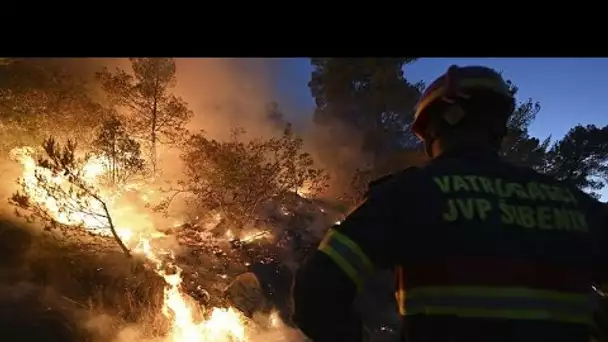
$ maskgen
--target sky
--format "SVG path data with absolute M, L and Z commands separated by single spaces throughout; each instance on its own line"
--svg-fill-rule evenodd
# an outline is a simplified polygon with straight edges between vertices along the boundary
M 412 84 L 421 80 L 428 84 L 447 70 L 450 65 L 455 64 L 460 66 L 473 65 L 484 65 L 503 72 L 504 77 L 513 81 L 518 87 L 518 100 L 522 101 L 530 98 L 541 103 L 541 109 L 530 129 L 531 135 L 541 139 L 551 136 L 555 141 L 564 136 L 570 128 L 578 124 L 603 126 L 608 125 L 608 58 L 423 58 L 405 68 L 405 76 Z M 307 85 L 312 69 L 308 59 L 277 59 L 274 64 L 277 96 L 281 101 L 302 109 L 314 108 L 314 103 Z M 602 201 L 608 201 L 608 188 L 602 192 Z

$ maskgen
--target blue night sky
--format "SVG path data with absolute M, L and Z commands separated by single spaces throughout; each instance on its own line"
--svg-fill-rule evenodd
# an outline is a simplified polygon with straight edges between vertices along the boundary
M 504 77 L 513 81 L 519 87 L 518 100 L 530 98 L 541 103 L 541 110 L 531 128 L 531 134 L 541 139 L 550 135 L 555 139 L 561 138 L 572 127 L 577 124 L 594 124 L 600 126 L 608 125 L 608 58 L 574 58 L 570 59 L 560 58 L 424 58 L 405 68 L 406 78 L 412 82 L 422 80 L 427 84 L 440 75 L 452 64 L 464 66 L 473 64 L 488 66 L 503 72 Z M 307 86 L 312 69 L 308 59 L 282 59 L 273 61 L 276 78 L 276 89 L 279 102 L 288 104 L 310 113 L 314 105 Z M 603 192 L 603 201 L 608 200 L 608 189 Z

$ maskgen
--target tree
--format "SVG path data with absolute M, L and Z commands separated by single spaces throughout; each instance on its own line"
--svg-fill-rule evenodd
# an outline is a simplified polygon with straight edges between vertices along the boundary
M 314 58 L 310 60 L 314 68 L 309 86 L 316 103 L 314 121 L 321 125 L 344 126 L 345 130 L 361 137 L 363 151 L 372 155 L 372 164 L 376 164 L 391 151 L 408 145 L 411 137 L 407 129 L 412 117 L 412 110 L 419 96 L 419 86 L 411 84 L 403 77 L 403 66 L 417 60 L 414 58 Z M 342 143 L 349 143 L 343 139 Z
M 106 170 L 106 182 L 112 186 L 123 185 L 134 176 L 143 173 L 145 169 L 145 164 L 141 156 L 140 144 L 129 137 L 127 131 L 119 118 L 115 114 L 105 121 L 99 131 L 96 139 L 93 143 L 93 150 L 95 154 L 103 158 Z
M 2 142 L 2 147 L 6 152 L 16 146 L 29 145 L 36 145 L 45 137 L 52 135 L 75 139 L 84 144 L 91 138 L 90 133 L 103 119 L 103 108 L 90 97 L 89 91 L 85 82 L 65 68 L 49 59 L 10 59 L 10 63 L 0 63 L 0 131 L 3 137 Z M 82 129 L 74 130 L 75 125 Z
M 157 148 L 159 143 L 176 143 L 185 135 L 185 126 L 193 115 L 184 100 L 168 92 L 176 84 L 176 68 L 175 61 L 171 58 L 130 58 L 134 73 L 130 74 L 118 68 L 114 74 L 105 69 L 97 73 L 97 77 L 112 102 L 119 107 L 127 111 L 131 125 L 130 130 L 140 138 L 148 143 L 150 147 L 150 157 L 151 165 L 156 175 L 157 169 Z
M 260 211 L 264 205 L 274 201 L 283 202 L 294 198 L 294 194 L 306 189 L 307 196 L 313 196 L 326 187 L 328 178 L 322 170 L 314 167 L 313 159 L 308 153 L 302 152 L 302 140 L 296 137 L 288 124 L 280 138 L 256 139 L 246 142 L 241 140 L 245 131 L 241 129 L 234 129 L 230 140 L 226 142 L 210 140 L 201 134 L 195 134 L 186 142 L 182 156 L 185 166 L 185 180 L 180 182 L 175 194 L 182 192 L 190 194 L 194 205 L 208 210 L 220 212 L 224 220 L 239 228 L 260 218 Z M 165 209 L 170 204 L 170 200 L 165 202 L 158 208 Z
M 542 141 L 534 137 L 531 137 L 529 133 L 529 126 L 535 119 L 541 108 L 540 103 L 531 101 L 533 99 L 528 99 L 527 101 L 519 103 L 510 118 L 507 124 L 507 134 L 503 140 L 500 153 L 505 159 L 514 163 L 534 168 L 539 171 L 544 171 L 547 166 L 546 153 L 550 143 L 550 136 Z
M 509 120 L 507 135 L 503 141 L 501 155 L 508 160 L 515 163 L 533 168 L 540 172 L 549 174 L 561 180 L 569 182 L 582 190 L 589 191 L 592 195 L 597 196 L 593 191 L 601 190 L 605 186 L 608 179 L 608 131 L 608 127 L 598 128 L 592 125 L 586 127 L 578 125 L 571 129 L 564 138 L 551 145 L 551 136 L 543 140 L 530 136 L 529 127 L 540 111 L 541 107 L 537 101 L 529 100 L 519 103 Z M 512 82 L 508 80 L 512 94 L 516 96 L 518 89 Z
M 542 141 L 529 135 L 529 127 L 535 119 L 541 108 L 540 104 L 529 99 L 527 101 L 519 103 L 508 123 L 508 133 L 503 142 L 502 155 L 509 161 L 534 168 L 538 171 L 552 175 L 561 180 L 567 181 L 581 189 L 589 191 L 592 195 L 597 196 L 593 191 L 600 190 L 604 187 L 608 178 L 608 168 L 606 164 L 608 160 L 608 127 L 598 128 L 592 125 L 585 127 L 578 125 L 571 129 L 565 137 L 551 145 L 551 136 Z M 512 82 L 508 81 L 511 86 L 512 95 L 516 96 L 518 88 Z
M 332 189 L 338 194 L 352 191 L 351 177 L 355 177 L 359 180 L 371 177 L 360 177 L 354 173 L 366 173 L 373 178 L 381 176 L 379 169 L 392 169 L 387 165 L 395 153 L 399 153 L 405 149 L 416 149 L 419 144 L 417 138 L 408 130 L 411 124 L 413 109 L 420 95 L 421 84 L 412 84 L 406 80 L 403 74 L 403 67 L 408 64 L 414 62 L 416 58 L 312 58 L 313 70 L 309 86 L 316 105 L 314 120 L 318 128 L 317 141 L 320 160 L 328 166 L 333 179 Z
M 125 246 L 117 232 L 107 205 L 97 189 L 89 181 L 85 166 L 89 157 L 81 158 L 76 158 L 76 144 L 69 140 L 65 146 L 58 145 L 54 139 L 50 138 L 44 141 L 43 146 L 46 156 L 39 159 L 32 164 L 26 162 L 26 167 L 31 167 L 27 176 L 19 180 L 20 190 L 13 194 L 9 202 L 24 212 L 16 211 L 19 215 L 30 221 L 40 220 L 44 223 L 47 231 L 60 230 L 66 238 L 72 238 L 80 236 L 82 232 L 87 232 L 94 236 L 112 236 L 125 255 L 130 256 L 129 249 Z M 31 156 L 21 154 L 18 158 L 31 158 Z M 87 244 L 93 244 L 97 241 L 89 239 Z
M 548 152 L 548 157 L 550 161 L 547 172 L 551 175 L 559 179 L 568 181 L 581 189 L 590 191 L 592 195 L 598 196 L 594 191 L 601 190 L 608 182 L 608 125 L 600 129 L 594 125 L 589 125 L 585 126 L 577 125 L 568 132 L 565 137 L 555 143 Z

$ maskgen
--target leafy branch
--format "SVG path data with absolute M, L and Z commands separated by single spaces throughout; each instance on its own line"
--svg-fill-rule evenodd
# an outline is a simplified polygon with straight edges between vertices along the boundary
M 20 188 L 8 201 L 18 209 L 24 210 L 27 214 L 18 213 L 29 221 L 39 220 L 45 223 L 45 230 L 50 231 L 57 228 L 67 236 L 74 235 L 75 228 L 81 231 L 86 231 L 95 237 L 111 235 L 117 244 L 127 257 L 131 257 L 130 252 L 121 239 L 117 232 L 106 201 L 102 197 L 99 190 L 92 185 L 92 180 L 85 167 L 90 159 L 90 154 L 81 159 L 76 157 L 76 144 L 69 139 L 65 146 L 59 146 L 53 138 L 45 139 L 42 147 L 47 156 L 39 158 L 31 163 L 26 163 L 26 175 L 18 181 Z M 22 156 L 20 158 L 32 158 L 32 156 Z
M 267 139 L 255 139 L 245 142 L 243 138 L 245 131 L 239 128 L 233 130 L 231 139 L 225 142 L 210 140 L 201 134 L 192 135 L 185 145 L 182 156 L 185 166 L 185 180 L 178 182 L 178 188 L 172 190 L 172 195 L 156 208 L 164 211 L 177 194 L 188 193 L 191 203 L 200 208 L 221 213 L 223 219 L 239 228 L 260 218 L 260 209 L 266 204 L 293 200 L 305 190 L 307 197 L 313 197 L 327 187 L 328 177 L 324 170 L 315 168 L 312 156 L 303 151 L 303 141 L 293 133 L 291 126 L 287 125 L 281 136 Z

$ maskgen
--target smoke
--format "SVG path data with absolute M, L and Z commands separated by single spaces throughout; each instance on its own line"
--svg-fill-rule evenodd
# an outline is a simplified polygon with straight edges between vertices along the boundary
M 178 59 L 177 64 L 177 71 L 178 84 L 175 90 L 176 94 L 183 97 L 189 104 L 196 115 L 188 127 L 193 130 L 204 130 L 211 138 L 218 139 L 225 138 L 230 132 L 230 128 L 238 125 L 255 134 L 264 136 L 271 133 L 270 127 L 267 123 L 265 108 L 274 98 L 269 64 L 263 60 L 231 59 Z
M 173 92 L 184 99 L 195 114 L 188 127 L 193 132 L 204 131 L 207 136 L 214 139 L 223 140 L 227 138 L 232 128 L 238 126 L 248 131 L 250 137 L 266 137 L 277 132 L 277 127 L 269 124 L 266 111 L 267 103 L 277 99 L 281 107 L 290 108 L 296 107 L 281 102 L 274 92 L 272 61 L 257 59 L 177 59 L 177 82 Z M 149 326 L 136 325 L 126 325 L 105 312 L 86 319 L 85 328 L 100 337 L 100 341 L 112 341 L 106 337 L 111 336 L 115 342 L 138 340 L 149 342 L 161 342 L 157 340 L 145 340 Z M 117 67 L 130 71 L 130 62 L 126 59 L 112 59 L 88 58 L 86 59 L 49 59 L 47 63 L 54 63 L 64 68 L 74 75 L 93 81 L 95 72 L 106 66 L 111 70 Z M 156 223 L 157 216 L 147 211 L 136 202 L 125 197 L 125 205 L 119 206 L 121 210 L 113 213 L 120 222 L 123 216 L 129 224 L 147 230 L 146 226 L 154 220 L 153 226 L 162 226 L 166 223 Z M 298 332 L 282 325 L 279 329 L 254 331 L 254 341 L 299 341 Z M 178 149 L 161 149 L 159 161 L 167 174 L 178 175 L 181 171 Z M 14 183 L 22 171 L 18 163 L 0 163 L 0 165 L 11 170 L 3 173 L 8 183 L 0 193 L 5 199 L 16 190 Z M 48 260 L 48 277 L 70 279 L 66 271 L 69 267 L 55 267 L 52 260 Z M 321 232 L 328 224 L 318 214 L 310 225 L 311 230 Z M 171 246 L 162 246 L 169 249 L 177 249 L 176 242 L 172 239 L 164 239 Z M 60 293 L 71 293 L 72 288 L 65 286 Z M 91 91 L 97 94 L 99 89 L 92 87 Z
M 332 195 L 342 195 L 341 191 L 350 183 L 351 171 L 363 164 L 367 156 L 362 155 L 360 147 L 362 142 L 359 134 L 339 123 L 333 124 L 331 129 L 312 123 L 313 107 L 307 108 L 290 97 L 282 96 L 279 92 L 277 81 L 279 72 L 285 72 L 284 61 L 274 59 L 184 58 L 176 58 L 176 83 L 171 92 L 185 100 L 195 115 L 187 126 L 192 133 L 203 132 L 208 138 L 220 140 L 228 139 L 232 129 L 238 127 L 246 129 L 248 138 L 265 138 L 279 133 L 281 127 L 268 121 L 267 105 L 275 100 L 285 116 L 285 120 L 293 123 L 295 129 L 304 139 L 304 149 L 313 156 L 316 164 L 328 171 L 338 192 Z M 72 74 L 88 81 L 91 86 L 91 91 L 97 101 L 104 102 L 105 96 L 95 81 L 94 73 L 105 67 L 112 71 L 118 68 L 131 72 L 131 64 L 127 58 L 55 58 L 45 59 L 45 63 L 57 65 Z M 182 170 L 179 148 L 164 146 L 158 150 L 158 159 L 164 175 L 171 180 L 180 176 Z
M 262 59 L 176 58 L 176 83 L 170 91 L 185 100 L 195 115 L 187 126 L 192 133 L 203 132 L 210 139 L 226 140 L 234 127 L 244 128 L 247 132 L 247 137 L 255 138 L 266 137 L 278 133 L 277 126 L 269 125 L 266 108 L 269 103 L 277 99 L 274 89 L 274 75 L 273 60 Z M 66 72 L 87 81 L 91 89 L 91 93 L 97 101 L 105 103 L 105 96 L 95 80 L 95 73 L 104 68 L 114 71 L 119 68 L 128 72 L 132 71 L 130 61 L 126 58 L 48 58 L 39 60 L 40 63 L 61 68 Z M 179 146 L 161 146 L 158 150 L 158 159 L 164 179 L 175 181 L 183 174 Z M 15 189 L 12 183 L 15 178 L 10 178 L 11 190 L 5 197 L 9 196 Z M 294 107 L 288 103 L 280 106 Z M 16 173 L 11 170 L 11 174 L 18 174 L 18 167 Z M 9 163 L 12 169 L 15 163 Z
M 193 132 L 203 131 L 208 138 L 219 140 L 225 140 L 230 137 L 231 130 L 238 127 L 245 129 L 247 136 L 253 138 L 266 137 L 277 133 L 276 129 L 268 123 L 266 107 L 274 98 L 270 69 L 268 63 L 260 59 L 176 59 L 177 75 L 177 82 L 174 93 L 184 99 L 194 113 L 194 117 L 188 125 L 188 129 Z M 180 170 L 179 151 L 175 148 L 168 148 L 161 151 L 159 158 L 165 167 L 163 171 L 176 177 Z M 175 165 L 172 171 L 168 165 Z
M 23 170 L 21 166 L 17 163 L 9 160 L 8 156 L 0 156 L 0 172 L 3 176 L 0 180 L 0 217 L 6 218 L 7 217 L 12 217 L 14 209 L 7 205 L 9 197 L 18 189 L 18 185 L 16 181 L 22 174 Z
M 315 161 L 328 172 L 331 178 L 331 185 L 326 194 L 329 198 L 336 198 L 344 195 L 344 191 L 349 188 L 353 176 L 356 169 L 361 168 L 365 168 L 367 162 L 371 161 L 370 156 L 365 154 L 362 150 L 363 142 L 360 132 L 348 127 L 338 120 L 333 120 L 332 124 L 328 126 L 316 125 L 310 125 L 306 133 L 310 153 L 315 157 Z
M 194 131 L 204 130 L 209 137 L 215 139 L 222 139 L 228 136 L 231 127 L 238 126 L 262 136 L 273 132 L 267 123 L 265 109 L 267 104 L 277 98 L 274 90 L 272 60 L 254 59 L 180 58 L 176 58 L 176 83 L 171 92 L 183 98 L 195 115 L 188 128 Z M 64 58 L 62 59 L 49 59 L 49 63 L 59 65 L 71 74 L 82 78 L 90 82 L 94 80 L 94 73 L 105 67 L 112 71 L 118 68 L 131 72 L 130 61 L 126 58 Z
M 90 315 L 82 324 L 83 328 L 92 338 L 93 342 L 128 342 L 132 341 L 149 342 L 168 342 L 162 337 L 151 337 L 149 333 L 146 333 L 146 327 L 142 324 L 124 324 L 121 320 L 104 313 L 94 315 Z

